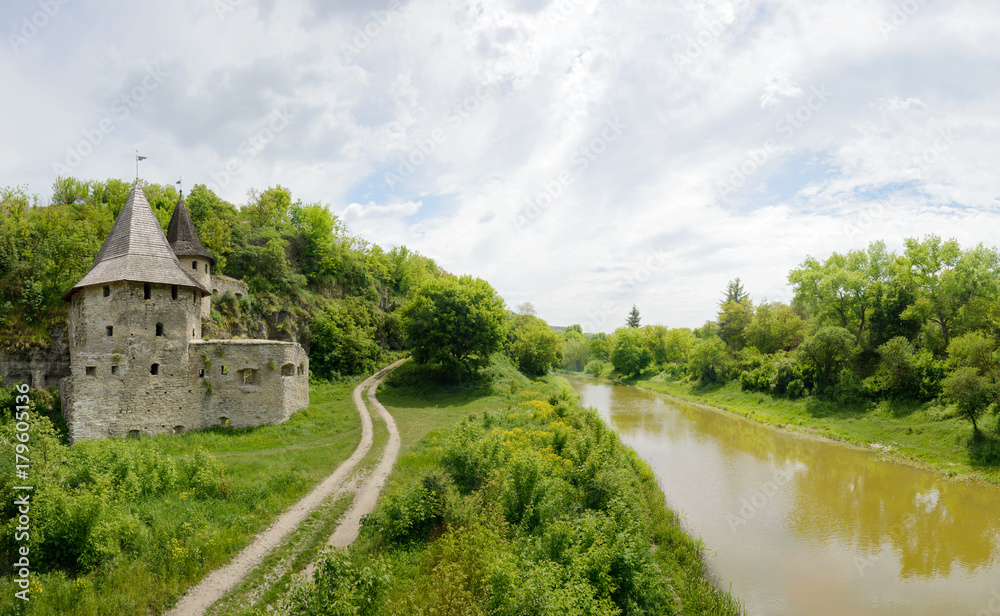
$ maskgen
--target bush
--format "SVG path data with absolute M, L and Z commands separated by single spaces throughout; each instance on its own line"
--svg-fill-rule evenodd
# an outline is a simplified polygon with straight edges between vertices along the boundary
M 789 382 L 786 388 L 786 395 L 793 400 L 809 394 L 802 380 L 800 379 L 796 379 L 790 382 Z
M 800 365 L 794 359 L 784 358 L 777 361 L 774 365 L 774 371 L 771 379 L 770 386 L 771 392 L 778 395 L 787 394 L 791 397 L 798 397 L 805 388 L 803 381 L 803 375 Z M 801 389 L 797 385 L 796 389 L 799 393 L 795 396 L 788 390 L 794 381 L 800 381 Z
M 595 359 L 589 361 L 584 368 L 584 372 L 593 376 L 605 378 L 610 377 L 614 370 L 614 366 L 608 362 L 601 360 Z
M 419 483 L 397 487 L 386 494 L 377 512 L 366 517 L 363 522 L 365 526 L 370 526 L 389 543 L 401 545 L 422 541 L 430 531 L 446 520 L 450 503 L 454 498 L 455 486 L 448 474 L 435 470 L 424 476 Z
M 294 616 L 374 616 L 378 614 L 381 601 L 387 590 L 388 569 L 381 559 L 363 566 L 350 553 L 336 550 L 329 550 L 323 554 L 317 564 L 314 582 L 302 584 L 292 590 L 287 601 L 288 613 Z

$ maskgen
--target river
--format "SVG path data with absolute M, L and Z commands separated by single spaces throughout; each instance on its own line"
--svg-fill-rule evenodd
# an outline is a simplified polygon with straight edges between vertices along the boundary
M 654 470 L 671 508 L 679 513 L 688 532 L 704 542 L 708 565 L 721 586 L 743 601 L 750 616 L 875 615 L 939 616 L 1000 614 L 1000 489 L 995 485 L 951 480 L 931 472 L 882 461 L 872 451 L 780 431 L 724 411 L 684 402 L 643 389 L 580 377 L 567 378 L 581 395 L 583 405 L 593 407 Z

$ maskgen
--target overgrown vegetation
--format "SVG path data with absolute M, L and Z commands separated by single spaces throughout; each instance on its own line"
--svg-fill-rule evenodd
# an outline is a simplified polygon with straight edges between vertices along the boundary
M 600 375 L 675 383 L 674 394 L 683 390 L 697 396 L 736 382 L 742 392 L 775 400 L 801 400 L 811 408 L 841 407 L 856 415 L 875 416 L 889 408 L 894 416 L 963 417 L 969 424 L 948 424 L 947 443 L 961 442 L 960 453 L 943 456 L 951 462 L 970 463 L 991 477 L 1000 466 L 1000 422 L 996 421 L 1000 390 L 1000 254 L 982 245 L 963 250 L 957 242 L 930 235 L 922 240 L 907 239 L 902 254 L 890 253 L 881 241 L 845 254 L 834 253 L 823 262 L 808 256 L 788 277 L 795 295 L 791 305 L 765 300 L 755 305 L 738 277 L 726 285 L 716 318 L 696 329 L 625 325 L 610 335 L 587 336 L 568 329 L 565 335 L 562 367 Z M 902 431 L 893 441 L 905 445 L 911 432 Z M 839 433 L 859 442 L 846 425 Z
M 245 281 L 251 293 L 239 300 L 232 296 L 217 297 L 206 335 L 274 338 L 300 341 L 308 346 L 311 337 L 317 338 L 318 350 L 311 358 L 314 371 L 325 376 L 360 374 L 405 345 L 398 310 L 417 286 L 445 274 L 433 261 L 401 246 L 388 252 L 349 233 L 341 221 L 324 204 L 294 201 L 290 191 L 281 185 L 249 193 L 247 202 L 239 207 L 221 199 L 204 185 L 197 185 L 184 198 L 202 242 L 216 260 L 215 272 Z M 0 188 L 0 349 L 12 351 L 49 346 L 51 331 L 66 323 L 67 305 L 60 298 L 86 274 L 127 197 L 132 185 L 112 178 L 104 182 L 57 178 L 49 204 L 21 188 Z M 164 232 L 179 198 L 173 185 L 142 184 L 143 189 Z
M 699 614 L 738 614 L 736 603 L 706 580 L 696 544 L 682 532 L 674 515 L 668 511 L 652 471 L 591 411 L 578 406 L 571 391 L 557 379 L 530 382 L 498 354 L 479 382 L 470 386 L 504 393 L 501 407 L 471 416 L 449 429 L 431 433 L 399 461 L 402 471 L 393 478 L 375 512 L 365 520 L 360 540 L 349 551 L 329 553 L 322 559 L 315 581 L 299 585 L 283 601 L 292 614 Z M 427 395 L 426 390 L 412 388 L 423 368 L 412 366 L 408 372 L 387 380 L 385 398 L 401 403 Z
M 345 381 L 337 385 L 313 383 L 311 406 L 281 425 L 239 430 L 218 428 L 176 436 L 86 441 L 70 446 L 64 444 L 64 430 L 57 429 L 43 411 L 45 401 L 33 399 L 30 407 L 31 480 L 30 555 L 32 582 L 30 603 L 13 598 L 17 588 L 9 576 L 0 577 L 0 614 L 141 614 L 162 612 L 188 586 L 231 558 L 272 520 L 351 454 L 360 437 L 360 426 L 349 395 L 355 381 Z M 19 542 L 13 539 L 17 521 L 13 455 L 0 459 L 0 517 L 0 566 L 11 572 Z M 0 448 L 13 452 L 15 430 L 8 390 L 0 388 Z

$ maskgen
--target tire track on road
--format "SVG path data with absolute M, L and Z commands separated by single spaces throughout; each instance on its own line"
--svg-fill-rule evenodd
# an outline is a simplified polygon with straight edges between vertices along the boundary
M 379 464 L 364 482 L 343 521 L 354 511 L 360 497 L 370 492 L 380 474 L 385 473 L 377 483 L 374 496 L 375 500 L 398 453 L 399 437 L 394 421 L 381 404 L 376 401 L 374 393 L 381 381 L 405 359 L 385 367 L 366 379 L 353 390 L 352 398 L 362 420 L 362 438 L 354 453 L 307 495 L 288 509 L 228 564 L 213 571 L 199 583 L 188 590 L 165 616 L 200 616 L 214 603 L 221 598 L 262 562 L 265 557 L 318 506 L 328 497 L 342 487 L 360 461 L 368 454 L 373 442 L 373 424 L 361 393 L 367 389 L 369 399 L 389 428 L 390 437 Z M 356 517 L 357 525 L 350 540 L 356 538 L 360 523 L 360 516 L 367 512 L 361 507 Z M 334 538 L 347 522 L 345 521 L 335 531 Z M 385 470 L 384 465 L 391 452 L 391 461 Z M 395 452 L 390 450 L 395 434 Z

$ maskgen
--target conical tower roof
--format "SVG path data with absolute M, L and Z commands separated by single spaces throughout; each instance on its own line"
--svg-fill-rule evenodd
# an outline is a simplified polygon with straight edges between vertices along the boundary
M 192 287 L 201 290 L 204 296 L 211 293 L 187 273 L 172 250 L 146 197 L 137 182 L 130 193 L 109 234 L 97 255 L 90 271 L 62 298 L 67 301 L 78 290 L 84 287 L 120 281 L 144 282 Z
M 168 226 L 167 239 L 174 252 L 178 257 L 185 256 L 197 256 L 209 259 L 213 267 L 216 261 L 205 248 L 201 242 L 183 198 L 183 194 L 181 194 Z

